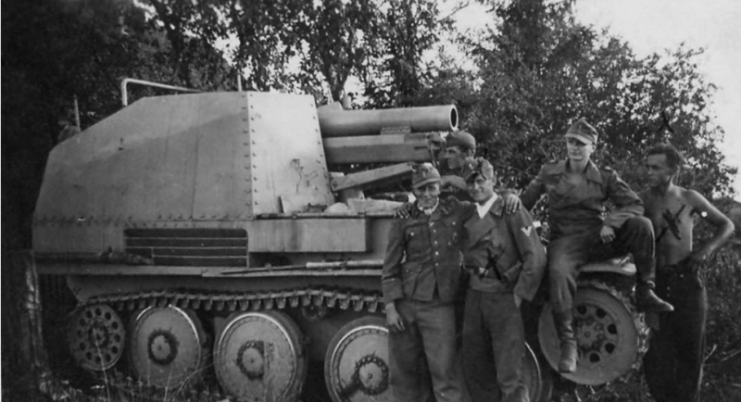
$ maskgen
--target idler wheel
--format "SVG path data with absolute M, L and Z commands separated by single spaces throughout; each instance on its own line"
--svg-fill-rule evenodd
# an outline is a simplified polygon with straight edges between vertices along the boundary
M 141 381 L 162 388 L 169 388 L 180 387 L 197 379 L 202 372 L 205 353 L 203 342 L 205 337 L 200 322 L 194 313 L 172 306 L 166 307 L 149 307 L 137 315 L 133 324 L 130 352 L 132 367 L 135 374 Z
M 306 378 L 308 361 L 299 328 L 289 316 L 279 311 L 270 310 L 261 312 L 236 313 L 227 318 L 225 327 L 216 338 L 213 358 L 217 379 L 227 393 L 239 400 L 296 401 Z
M 579 357 L 576 371 L 562 376 L 578 384 L 599 385 L 614 380 L 629 371 L 638 358 L 639 344 L 638 334 L 632 313 L 625 304 L 608 292 L 592 288 L 579 288 L 574 301 L 574 318 L 573 327 L 577 343 Z M 560 355 L 559 343 L 552 317 L 552 308 L 547 304 L 541 315 L 539 323 L 539 341 L 544 354 L 550 365 L 556 369 Z
M 104 304 L 93 304 L 95 305 L 83 306 L 74 312 L 68 330 L 68 342 L 72 355 L 79 365 L 85 369 L 93 371 L 104 371 L 114 366 L 122 356 L 125 343 L 125 327 L 119 315 L 110 307 Z
M 395 401 L 389 386 L 388 331 L 382 318 L 378 317 L 364 317 L 352 321 L 342 327 L 333 337 L 328 347 L 324 369 L 326 385 L 330 396 L 334 402 L 387 401 Z

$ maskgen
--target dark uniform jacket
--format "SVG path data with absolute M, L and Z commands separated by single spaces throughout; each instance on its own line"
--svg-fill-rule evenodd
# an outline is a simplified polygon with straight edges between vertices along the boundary
M 385 304 L 403 298 L 421 301 L 432 301 L 436 291 L 441 302 L 452 302 L 459 285 L 461 270 L 463 238 L 462 222 L 472 208 L 451 197 L 445 200 L 441 199 L 437 208 L 431 215 L 419 214 L 419 218 L 398 219 L 394 220 L 390 229 L 386 255 L 384 262 L 382 278 L 382 287 Z
M 534 227 L 530 213 L 522 208 L 514 214 L 503 214 L 504 203 L 500 197 L 494 203 L 483 219 L 474 211 L 465 224 L 468 238 L 464 255 L 466 266 L 483 267 L 489 266 L 497 272 L 490 272 L 482 277 L 475 272 L 471 274 L 469 285 L 471 289 L 490 292 L 513 292 L 524 299 L 532 300 L 537 290 L 545 270 L 546 260 L 545 250 Z
M 545 163 L 538 175 L 520 196 L 523 206 L 530 210 L 544 193 L 549 196 L 548 205 L 549 219 L 552 232 L 555 236 L 573 234 L 581 231 L 585 228 L 603 224 L 619 229 L 627 219 L 643 215 L 643 205 L 641 200 L 618 175 L 614 170 L 605 168 L 600 169 L 590 160 L 586 169 L 586 180 L 579 185 L 575 185 L 566 181 L 565 176 L 568 160 Z M 615 206 L 605 217 L 605 202 L 609 199 Z

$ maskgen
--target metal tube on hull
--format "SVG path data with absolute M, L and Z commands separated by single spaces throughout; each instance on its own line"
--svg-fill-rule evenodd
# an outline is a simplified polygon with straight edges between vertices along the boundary
M 333 105 L 317 108 L 322 137 L 341 137 L 371 135 L 394 130 L 413 132 L 448 131 L 456 131 L 458 124 L 457 108 L 453 105 L 401 108 L 377 110 L 343 110 Z

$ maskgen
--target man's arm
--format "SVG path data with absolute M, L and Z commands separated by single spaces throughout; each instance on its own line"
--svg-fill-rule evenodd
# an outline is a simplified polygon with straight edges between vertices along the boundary
M 539 286 L 545 270 L 546 262 L 546 258 L 545 249 L 534 227 L 530 213 L 521 209 L 509 218 L 509 230 L 514 239 L 519 251 L 523 267 L 514 290 L 515 295 L 523 299 L 532 300 Z
M 400 219 L 395 219 L 389 231 L 389 240 L 388 244 L 382 272 L 382 289 L 386 314 L 386 324 L 390 331 L 395 332 L 403 331 L 405 327 L 403 319 L 396 309 L 395 300 L 404 298 L 403 292 L 401 275 L 402 261 L 405 250 L 403 224 L 404 221 Z
M 607 194 L 609 199 L 614 203 L 615 207 L 605 218 L 604 225 L 617 229 L 621 227 L 625 221 L 631 218 L 642 216 L 644 213 L 643 203 L 640 197 L 634 192 L 630 188 L 614 171 L 609 171 L 607 178 Z
M 445 175 L 441 177 L 441 187 L 450 186 L 466 191 L 466 185 L 465 181 L 462 177 L 455 175 Z
M 689 258 L 693 264 L 702 264 L 712 257 L 717 250 L 731 237 L 735 229 L 732 221 L 714 206 L 703 196 L 695 190 L 685 190 L 684 198 L 688 205 L 692 207 L 692 211 L 697 213 L 715 227 L 715 232 L 712 238 L 706 242 L 700 247 L 692 252 Z
M 394 219 L 389 230 L 387 247 L 382 272 L 382 289 L 384 301 L 386 305 L 404 297 L 402 287 L 401 273 L 402 261 L 405 252 L 404 237 L 404 220 L 400 219 Z
M 527 187 L 520 195 L 520 199 L 523 207 L 528 211 L 532 209 L 541 197 L 545 190 L 545 171 L 544 167 L 542 167 L 535 179 L 531 181 Z

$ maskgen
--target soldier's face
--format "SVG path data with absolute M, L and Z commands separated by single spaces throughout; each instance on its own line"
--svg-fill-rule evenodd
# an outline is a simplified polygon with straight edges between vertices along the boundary
M 453 169 L 457 169 L 461 168 L 464 164 L 469 154 L 463 150 L 458 146 L 450 146 L 445 149 L 443 154 L 443 158 L 447 163 L 449 168 Z
M 440 194 L 440 183 L 429 183 L 412 189 L 417 201 L 418 205 L 423 208 L 430 208 L 434 206 L 437 201 Z
M 469 195 L 473 198 L 475 202 L 480 203 L 484 203 L 492 197 L 494 193 L 494 183 L 492 179 L 487 179 L 480 175 L 477 175 L 475 179 L 466 183 Z
M 650 187 L 660 187 L 669 183 L 676 172 L 668 166 L 666 159 L 666 155 L 662 154 L 655 154 L 647 156 L 646 165 L 648 183 Z
M 588 161 L 590 157 L 594 150 L 594 143 L 582 141 L 576 138 L 568 137 L 570 138 L 566 138 L 567 151 L 569 159 L 575 162 Z

